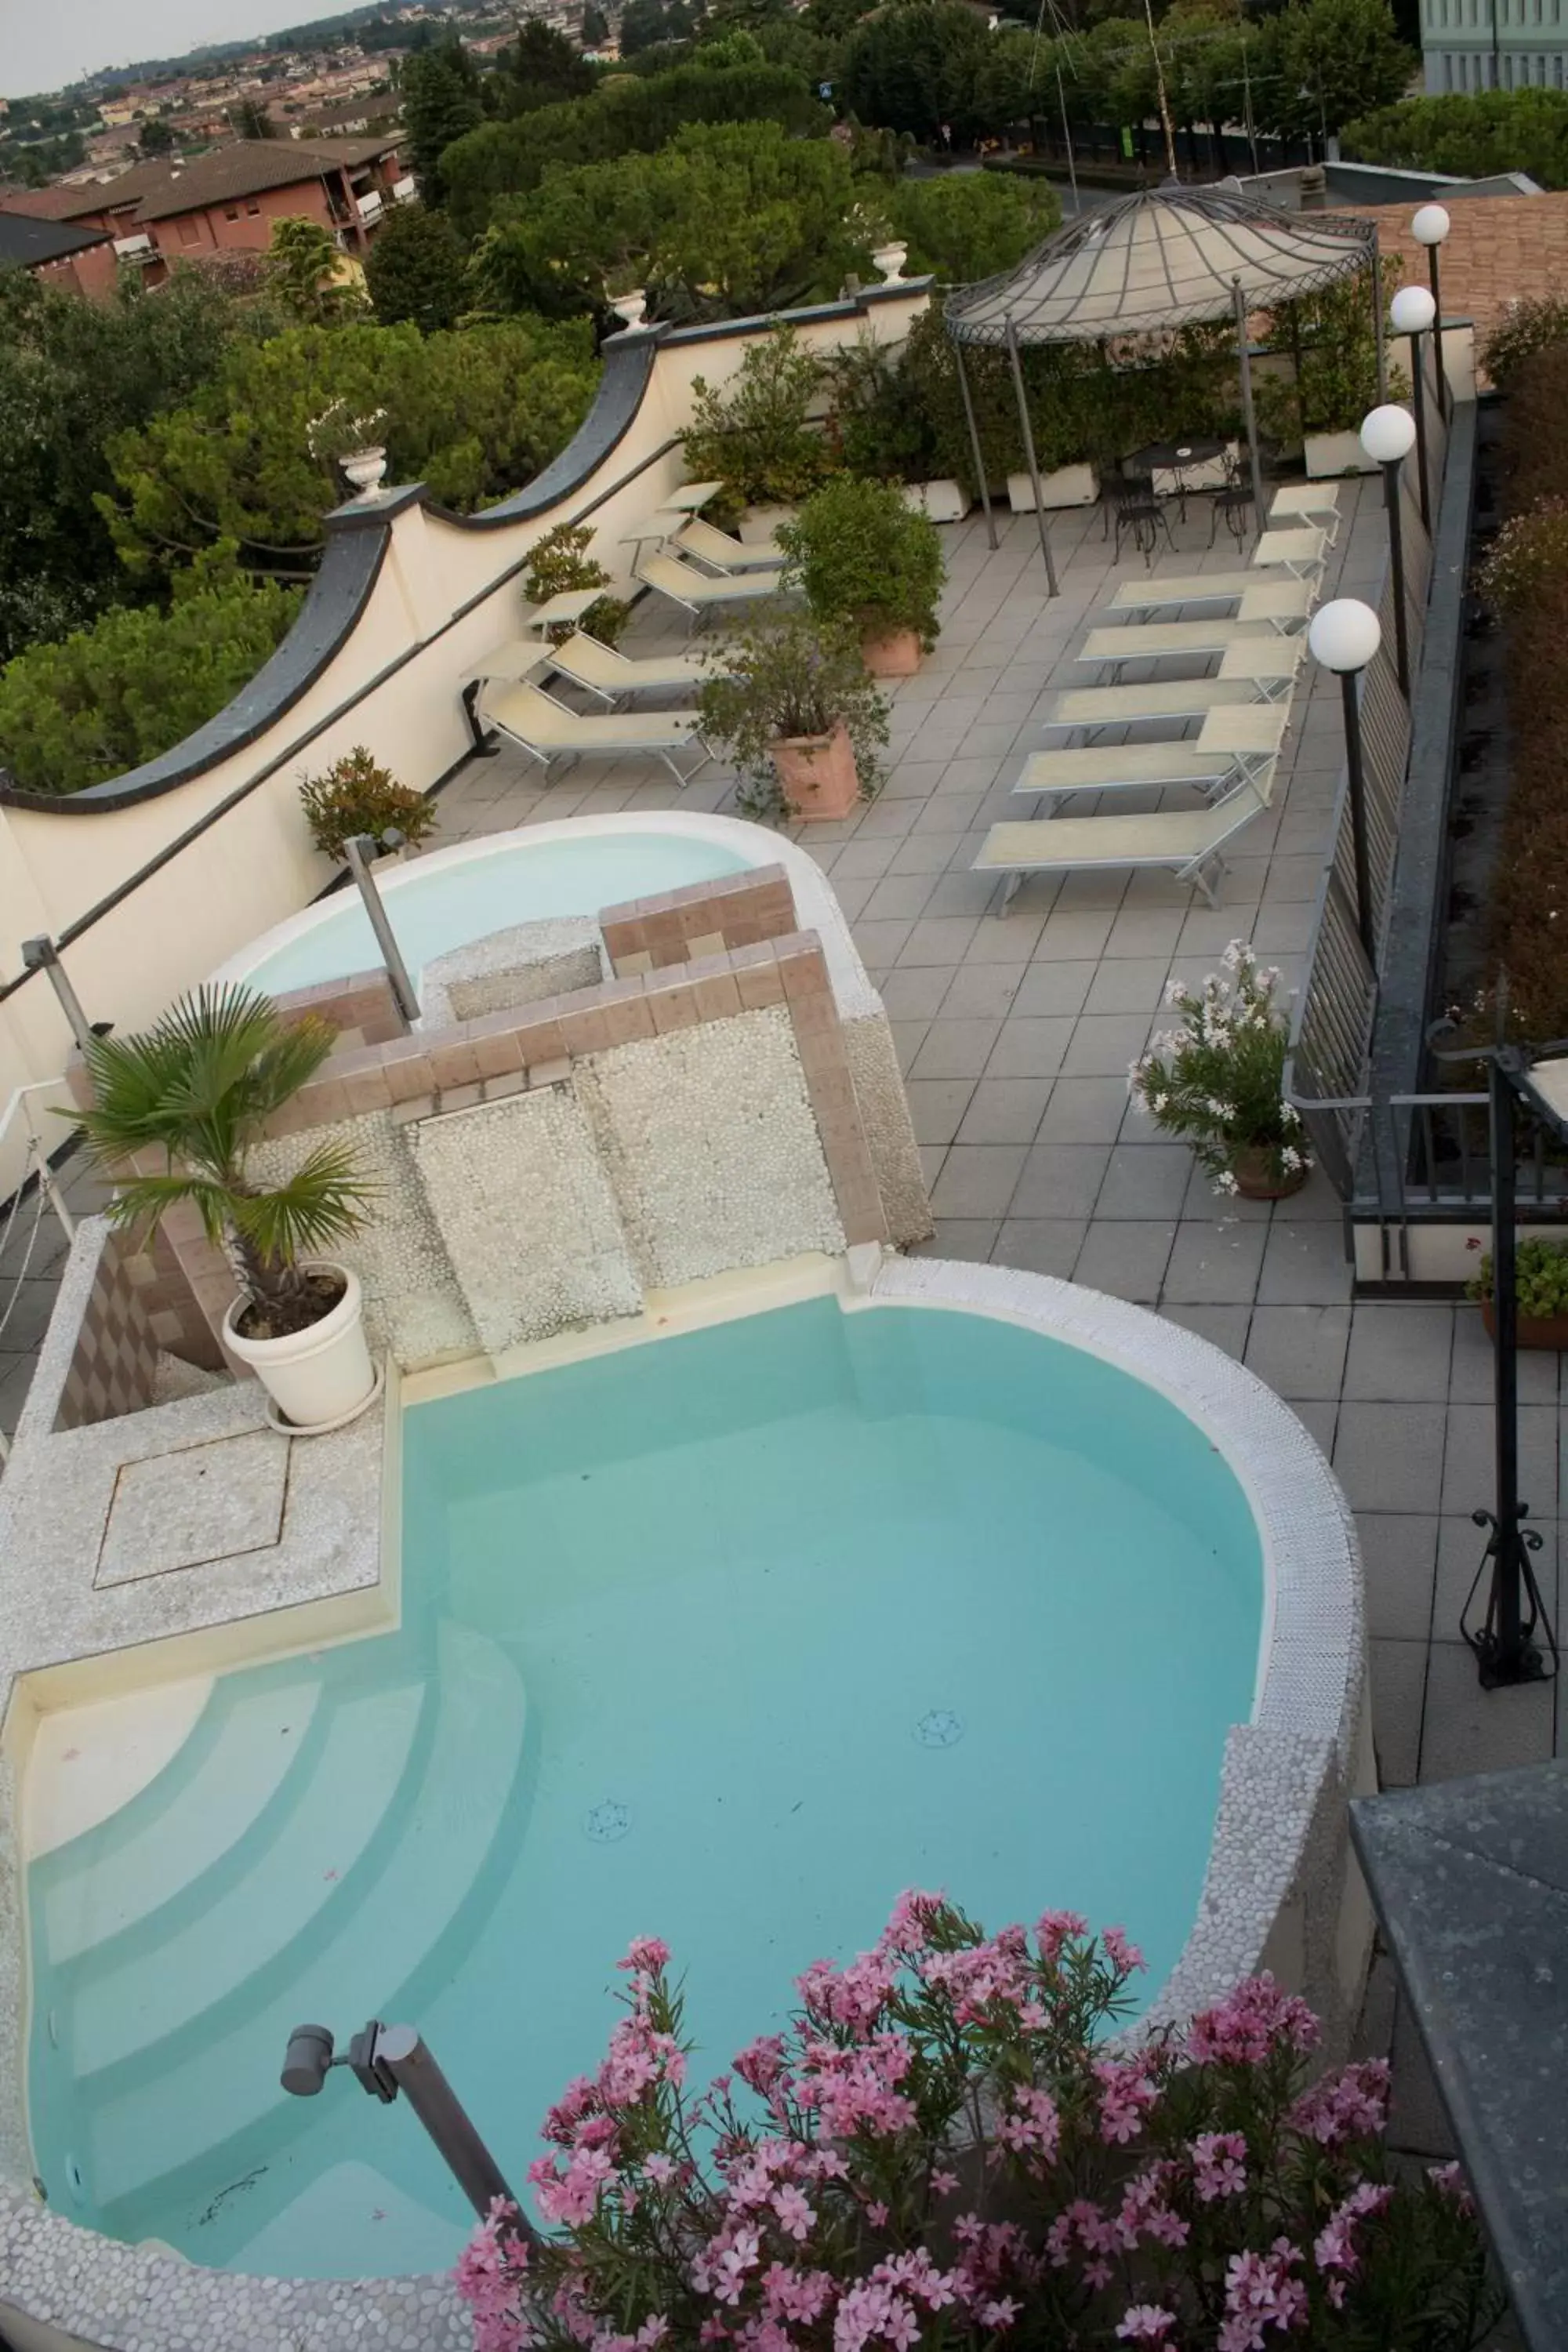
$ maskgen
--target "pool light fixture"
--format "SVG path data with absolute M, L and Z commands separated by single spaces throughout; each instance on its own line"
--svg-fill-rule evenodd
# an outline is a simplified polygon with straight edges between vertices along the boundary
M 401 2090 L 476 2213 L 485 2220 L 497 2198 L 518 2209 L 511 2234 L 532 2242 L 536 2239 L 502 2173 L 416 2028 L 384 2024 L 374 2020 L 352 2038 L 347 2053 L 337 2053 L 331 2028 L 307 2022 L 290 2032 L 280 2077 L 282 2087 L 293 2096 L 319 2095 L 331 2069 L 346 2065 L 369 2095 L 386 2105 L 394 2103 Z

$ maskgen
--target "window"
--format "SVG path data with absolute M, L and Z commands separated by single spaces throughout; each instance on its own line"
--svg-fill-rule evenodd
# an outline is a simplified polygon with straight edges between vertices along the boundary
M 1563 87 L 1563 60 L 1561 52 L 1555 54 L 1552 60 L 1553 75 L 1553 86 L 1560 89 Z
M 237 205 L 225 206 L 224 216 L 227 221 L 238 221 L 240 215 Z
M 259 215 L 261 209 L 258 200 L 247 200 L 246 206 L 246 212 L 248 216 L 256 216 Z
M 198 243 L 200 235 L 199 224 L 194 216 L 181 216 L 177 223 L 178 233 L 181 243 L 187 246 Z
M 1451 53 L 1446 51 L 1443 56 L 1444 83 L 1445 93 L 1451 93 L 1454 87 L 1453 66 L 1453 58 Z

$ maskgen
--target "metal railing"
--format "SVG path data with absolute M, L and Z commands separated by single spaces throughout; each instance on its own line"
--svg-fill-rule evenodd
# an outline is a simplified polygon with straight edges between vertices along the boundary
M 24 1173 L 0 1218 L 0 1345 L 19 1303 L 36 1257 L 47 1210 L 52 1211 L 68 1242 L 74 1237 L 75 1223 L 50 1161 L 50 1150 L 58 1150 L 67 1135 L 64 1126 L 37 1116 L 51 1107 L 32 1098 L 53 1095 L 64 1107 L 73 1100 L 64 1076 L 24 1086 L 14 1093 L 0 1118 L 0 1149 L 14 1125 L 20 1124 L 25 1135 Z M 11 1441 L 0 1429 L 0 1465 L 9 1460 Z M 20 1239 L 19 1262 L 11 1244 Z

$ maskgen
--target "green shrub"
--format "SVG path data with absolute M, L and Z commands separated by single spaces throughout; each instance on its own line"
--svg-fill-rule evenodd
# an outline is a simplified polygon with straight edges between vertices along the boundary
M 1257 412 L 1264 430 L 1287 448 L 1298 446 L 1306 435 L 1354 430 L 1380 397 L 1370 275 L 1363 272 L 1279 310 L 1268 321 L 1268 340 L 1273 350 L 1292 356 L 1295 380 L 1269 373 L 1256 380 Z M 1401 275 L 1399 256 L 1384 254 L 1381 265 L 1381 292 L 1385 308 Z M 1388 367 L 1386 399 L 1397 402 L 1409 396 L 1409 379 L 1397 365 Z
M 438 821 L 437 809 L 427 796 L 397 782 L 389 769 L 376 761 L 368 748 L 360 744 L 318 777 L 302 779 L 300 798 L 316 848 L 337 860 L 344 857 L 347 840 L 366 834 L 378 840 L 390 828 L 397 828 L 409 845 L 416 846 L 435 830 Z
M 731 511 L 750 503 L 798 502 L 822 483 L 833 465 L 830 448 L 808 419 L 824 376 L 821 363 L 800 344 L 795 329 L 781 328 L 749 345 L 737 373 L 721 390 L 699 376 L 693 379 L 692 424 L 682 436 L 687 471 L 693 479 L 721 479 L 729 494 Z
M 36 646 L 16 657 L 0 676 L 0 757 L 24 791 L 66 794 L 119 775 L 172 748 L 221 710 L 263 666 L 286 634 L 299 607 L 300 595 L 272 582 L 257 586 L 237 577 L 215 580 L 211 567 L 195 566 L 174 582 L 174 601 L 168 611 L 148 606 L 113 609 L 89 627 L 56 643 Z
M 1500 89 L 1406 99 L 1345 124 L 1340 142 L 1345 157 L 1410 170 L 1474 178 L 1522 170 L 1548 188 L 1568 186 L 1568 93 L 1543 88 Z
M 1517 1035 L 1545 1039 L 1568 1034 L 1568 736 L 1562 728 L 1559 687 L 1563 645 L 1568 641 L 1568 573 L 1554 571 L 1511 619 L 1507 647 L 1512 776 L 1502 821 L 1488 910 L 1488 943 L 1493 967 L 1507 969 L 1510 1025 Z
M 1555 496 L 1505 521 L 1477 571 L 1477 583 L 1483 596 L 1501 613 L 1516 613 L 1539 596 L 1552 577 L 1568 572 L 1568 500 Z
M 1557 297 L 1520 298 L 1510 302 L 1503 318 L 1483 342 L 1480 355 L 1484 368 L 1496 387 L 1511 393 L 1518 375 L 1525 362 L 1542 350 L 1568 341 L 1568 299 Z
M 1501 450 L 1504 509 L 1509 515 L 1521 516 L 1549 499 L 1568 497 L 1568 435 L 1563 421 L 1568 413 L 1568 342 L 1547 344 L 1519 362 L 1512 374 L 1503 415 Z
M 879 752 L 889 740 L 889 705 L 865 669 L 855 635 L 842 628 L 823 630 L 800 613 L 785 614 L 755 624 L 724 649 L 723 672 L 702 686 L 699 699 L 701 732 L 710 742 L 726 750 L 742 775 L 738 802 L 747 816 L 775 823 L 786 814 L 786 803 L 770 753 L 778 740 L 826 735 L 841 723 L 849 734 L 863 798 L 872 798 L 884 782 Z
M 1542 1238 L 1521 1240 L 1517 1248 L 1515 1295 L 1520 1316 L 1546 1319 L 1568 1315 L 1568 1241 Z M 1480 1256 L 1477 1272 L 1467 1284 L 1467 1295 L 1475 1301 L 1489 1301 L 1494 1297 L 1493 1260 L 1489 1251 Z
M 561 524 L 543 535 L 531 550 L 522 581 L 523 595 L 531 605 L 541 605 L 557 594 L 610 586 L 610 574 L 588 552 L 594 535 L 587 525 Z M 610 646 L 616 643 L 630 618 L 630 606 L 621 599 L 607 595 L 599 597 L 576 622 L 566 621 L 552 624 L 546 632 L 552 643 L 562 644 L 578 629 Z
M 908 272 L 932 273 L 949 284 L 968 284 L 1011 268 L 1061 223 L 1061 202 L 1055 189 L 1044 179 L 994 172 L 953 173 L 936 178 L 899 180 L 891 194 L 891 212 L 897 232 L 909 247 Z
M 868 635 L 913 628 L 929 651 L 938 634 L 937 608 L 946 567 L 937 530 L 926 516 L 910 509 L 898 487 L 839 472 L 809 498 L 795 521 L 781 527 L 778 539 L 786 554 L 786 579 L 803 589 L 815 620 L 826 626 L 850 626 Z

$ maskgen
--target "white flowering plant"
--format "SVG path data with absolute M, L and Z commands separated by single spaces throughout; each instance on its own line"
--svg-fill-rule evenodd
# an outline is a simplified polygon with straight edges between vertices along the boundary
M 1165 1003 L 1180 1015 L 1180 1027 L 1155 1034 L 1148 1050 L 1130 1068 L 1130 1093 L 1163 1130 L 1188 1140 L 1219 1193 L 1237 1192 L 1237 1162 L 1245 1158 L 1266 1184 L 1283 1189 L 1303 1175 L 1311 1163 L 1300 1116 L 1284 1098 L 1283 1072 L 1289 1026 L 1276 999 L 1281 975 L 1276 969 L 1261 967 L 1249 943 L 1236 940 L 1225 950 L 1223 971 L 1208 975 L 1198 991 L 1173 982 Z

